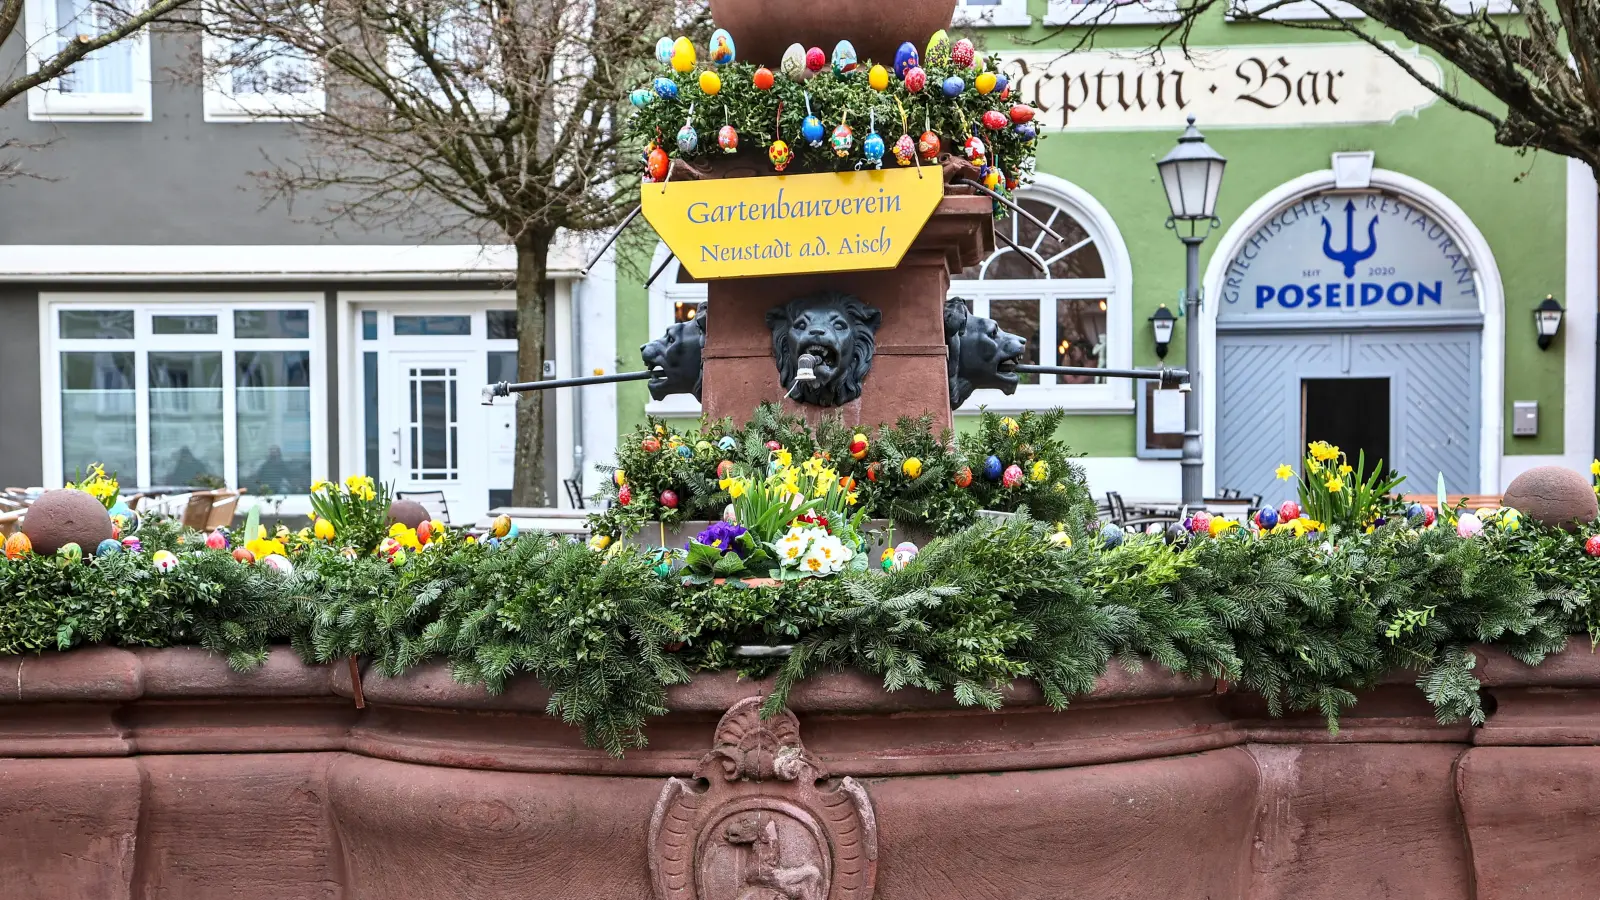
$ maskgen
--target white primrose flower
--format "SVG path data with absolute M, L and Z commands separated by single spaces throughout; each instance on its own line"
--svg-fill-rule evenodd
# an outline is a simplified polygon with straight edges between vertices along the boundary
M 786 567 L 793 568 L 801 565 L 801 561 L 812 542 L 812 537 L 808 530 L 797 527 L 793 527 L 781 538 L 773 544 L 779 559 L 780 567 Z
M 813 546 L 812 552 L 822 557 L 826 562 L 828 572 L 838 572 L 849 562 L 853 555 L 852 550 L 843 544 L 837 536 L 825 535 L 817 540 Z

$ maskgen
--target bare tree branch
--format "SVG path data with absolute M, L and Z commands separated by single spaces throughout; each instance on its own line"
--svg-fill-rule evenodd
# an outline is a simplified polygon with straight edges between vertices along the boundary
M 107 29 L 97 34 L 80 34 L 50 56 L 40 58 L 35 69 L 0 86 L 0 105 L 4 105 L 32 88 L 42 86 L 66 73 L 72 66 L 93 52 L 128 38 L 155 22 L 170 18 L 174 13 L 190 4 L 193 0 L 156 0 L 138 11 L 129 14 L 108 4 L 107 9 L 114 13 L 116 21 Z M 21 19 L 22 0 L 5 0 L 0 5 L 0 41 L 8 39 Z

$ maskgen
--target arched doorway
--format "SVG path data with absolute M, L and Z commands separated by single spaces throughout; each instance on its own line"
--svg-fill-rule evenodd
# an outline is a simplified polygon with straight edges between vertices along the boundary
M 1336 184 L 1332 170 L 1302 177 L 1272 192 L 1252 206 L 1223 237 L 1207 271 L 1201 374 L 1208 493 L 1228 488 L 1276 502 L 1293 496 L 1294 484 L 1273 477 L 1278 463 L 1297 464 L 1307 440 L 1330 440 L 1352 452 L 1365 447 L 1369 472 L 1377 460 L 1412 479 L 1409 489 L 1431 492 L 1442 474 L 1449 492 L 1492 490 L 1498 484 L 1503 298 L 1493 255 L 1475 227 L 1455 203 L 1416 179 L 1377 169 L 1362 187 Z

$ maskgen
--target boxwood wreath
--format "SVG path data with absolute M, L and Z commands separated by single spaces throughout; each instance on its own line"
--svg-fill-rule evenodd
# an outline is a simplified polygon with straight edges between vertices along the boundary
M 1184 675 L 1221 677 L 1264 697 L 1271 714 L 1314 710 L 1335 730 L 1341 713 L 1392 669 L 1412 670 L 1441 719 L 1484 720 L 1470 645 L 1493 644 L 1531 665 L 1562 649 L 1571 633 L 1600 638 L 1600 561 L 1584 552 L 1595 524 L 1570 534 L 1504 515 L 1484 517 L 1481 530 L 1450 527 L 1467 516 L 1443 509 L 1432 517 L 1391 515 L 1369 529 L 1330 524 L 1310 539 L 1291 530 L 1234 527 L 1170 538 L 1144 534 L 1108 539 L 1092 531 L 1080 481 L 1066 492 L 1079 500 L 1060 526 L 1022 515 L 1006 521 L 950 519 L 953 532 L 932 541 L 900 570 L 856 569 L 754 589 L 742 582 L 700 584 L 662 573 L 648 551 L 615 543 L 600 553 L 580 542 L 538 534 L 475 536 L 457 530 L 396 526 L 374 547 L 351 544 L 333 525 L 249 539 L 283 550 L 292 568 L 237 560 L 244 529 L 205 536 L 152 516 L 137 530 L 141 548 L 78 559 L 21 552 L 0 562 L 0 653 L 40 652 L 94 644 L 137 646 L 198 645 L 224 655 L 237 670 L 259 665 L 273 643 L 289 642 L 308 663 L 364 656 L 381 672 L 394 676 L 433 658 L 448 662 L 456 678 L 498 692 L 517 674 L 532 675 L 552 691 L 549 712 L 582 729 L 585 740 L 614 754 L 645 745 L 647 719 L 666 712 L 666 690 L 699 672 L 730 669 L 776 677 L 775 709 L 797 682 L 819 671 L 852 668 L 880 677 L 885 687 L 949 691 L 961 704 L 997 707 L 1013 679 L 1032 679 L 1055 709 L 1090 691 L 1109 664 L 1155 664 Z M 735 657 L 737 645 L 793 644 L 787 660 Z M 368 485 L 322 486 L 360 504 Z M 178 555 L 166 572 L 152 563 L 160 550 Z
M 698 161 L 734 154 L 764 159 L 763 168 L 774 169 L 769 153 L 774 141 L 783 140 L 793 158 L 780 171 L 788 174 L 936 164 L 941 150 L 993 171 L 988 186 L 1007 193 L 1030 180 L 1038 139 L 1034 108 L 1016 99 L 999 68 L 999 58 L 972 55 L 970 42 L 956 55 L 972 62 L 964 65 L 952 59 L 950 39 L 931 41 L 920 60 L 923 83 L 914 92 L 890 60 L 880 60 L 881 76 L 870 59 L 843 73 L 834 60 L 800 82 L 786 75 L 777 60 L 714 65 L 700 60 L 681 72 L 669 65 L 631 93 L 633 111 L 626 130 L 630 140 L 642 149 L 645 181 L 664 179 L 670 159 Z M 938 139 L 934 150 L 901 162 L 895 148 L 903 135 L 915 146 L 925 133 Z M 813 145 L 801 131 L 808 114 L 820 121 L 822 138 Z M 848 147 L 841 152 L 830 137 L 841 124 L 853 132 Z M 882 138 L 877 161 L 863 153 L 872 132 Z M 738 138 L 732 152 L 720 140 L 724 127 L 731 127 Z M 651 153 L 658 148 L 665 155 L 652 173 Z M 970 150 L 972 137 L 982 144 L 981 160 Z M 945 93 L 946 83 L 962 86 L 954 96 Z

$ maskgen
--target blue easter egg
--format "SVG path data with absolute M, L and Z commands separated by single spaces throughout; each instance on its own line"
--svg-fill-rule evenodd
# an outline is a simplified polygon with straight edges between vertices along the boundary
M 731 436 L 724 436 L 718 440 L 718 448 L 725 451 L 731 451 L 735 449 L 737 441 Z
M 1259 511 L 1256 516 L 1258 525 L 1264 530 L 1273 528 L 1278 524 L 1279 518 L 1278 513 L 1273 509 L 1269 507 Z
M 505 540 L 511 540 L 517 538 L 520 534 L 520 529 L 514 522 L 509 528 L 505 536 Z
M 1014 126 L 1013 130 L 1020 140 L 1027 141 L 1034 140 L 1037 136 L 1037 131 L 1035 126 L 1031 123 L 1022 123 Z
M 1111 549 L 1120 546 L 1126 538 L 1122 528 L 1114 524 L 1108 523 L 1100 529 L 1100 537 L 1104 545 L 1107 549 Z
M 664 77 L 657 77 L 653 83 L 654 90 L 657 95 L 666 99 L 676 99 L 678 95 L 678 86 L 671 79 Z
M 674 50 L 674 42 L 672 38 L 663 36 L 659 39 L 655 47 L 655 56 L 662 65 L 670 65 Z
M 490 537 L 485 542 L 486 546 L 492 549 L 498 549 L 501 545 L 502 542 L 500 538 L 496 537 Z
M 916 48 L 911 42 L 903 42 L 895 54 L 893 67 L 897 77 L 903 80 L 907 71 L 911 68 L 920 66 L 920 57 Z
M 984 465 L 984 474 L 987 479 L 993 481 L 999 480 L 1002 474 L 1004 468 L 1000 459 L 994 455 L 989 455 L 986 459 Z
M 97 556 L 106 556 L 120 552 L 124 549 L 121 543 L 117 540 L 108 538 L 100 542 L 95 551 Z
M 1426 517 L 1426 510 L 1420 503 L 1413 503 L 1407 508 L 1406 515 L 1409 520 L 1414 523 L 1425 521 Z
M 833 65 L 836 73 L 840 75 L 849 75 L 857 69 L 859 62 L 856 50 L 849 40 L 840 40 L 833 51 Z
M 693 455 L 693 449 L 687 445 L 682 445 L 677 448 L 677 455 L 683 458 L 691 458 Z
M 1164 541 L 1170 545 L 1186 543 L 1189 533 L 1187 528 L 1184 524 L 1178 523 L 1174 523 L 1169 525 L 1164 534 Z
M 944 94 L 948 97 L 955 97 L 961 94 L 965 88 L 965 83 L 960 77 L 954 76 L 950 76 L 944 80 L 942 87 Z
M 1007 77 L 1003 74 L 997 72 L 995 75 L 996 78 L 993 90 L 996 93 L 1003 92 L 1007 87 L 1009 82 Z
M 114 518 L 118 517 L 127 518 L 131 518 L 133 514 L 131 510 L 126 503 L 119 499 L 108 511 L 108 516 Z
M 629 96 L 630 103 L 636 108 L 641 108 L 647 105 L 652 100 L 654 96 L 650 90 L 640 88 L 632 91 Z
M 878 161 L 882 159 L 886 150 L 884 140 L 876 132 L 867 136 L 862 145 L 863 154 L 870 161 Z
M 685 124 L 677 134 L 677 145 L 681 153 L 685 155 L 692 154 L 698 148 L 698 134 L 692 125 Z
M 820 146 L 822 142 L 824 131 L 823 127 L 819 119 L 815 115 L 804 117 L 801 128 L 803 138 L 814 146 Z
M 735 47 L 733 39 L 727 30 L 719 28 L 713 32 L 708 47 L 708 56 L 715 65 L 726 65 L 734 61 L 735 55 Z

